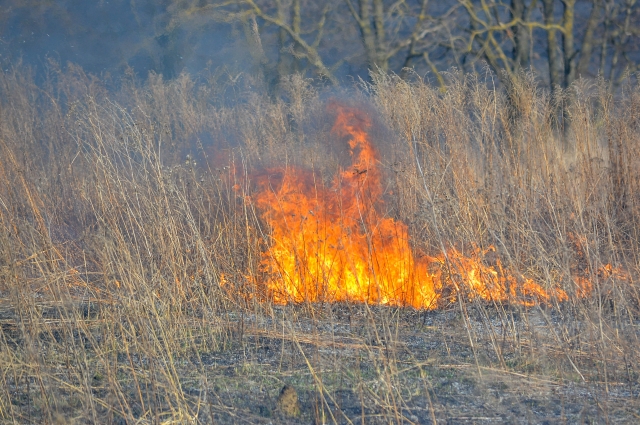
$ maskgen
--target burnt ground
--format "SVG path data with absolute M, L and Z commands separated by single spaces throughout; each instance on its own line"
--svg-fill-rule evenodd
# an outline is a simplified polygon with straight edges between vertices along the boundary
M 528 309 L 468 305 L 464 314 L 455 306 L 448 310 L 423 312 L 407 309 L 345 305 L 269 307 L 261 311 L 241 314 L 230 313 L 221 321 L 184 324 L 185 334 L 182 349 L 159 351 L 152 357 L 146 352 L 123 350 L 108 351 L 99 305 L 78 305 L 78 317 L 86 321 L 87 327 L 67 333 L 73 342 L 65 341 L 64 332 L 48 331 L 37 336 L 37 347 L 27 343 L 28 327 L 18 312 L 5 305 L 1 310 L 4 382 L 3 405 L 11 404 L 11 416 L 5 411 L 7 422 L 38 423 L 49 418 L 67 423 L 245 423 L 268 424 L 365 423 L 448 424 L 517 423 L 640 423 L 640 386 L 634 365 L 628 365 L 638 353 L 604 357 L 589 339 L 588 326 L 577 326 L 571 312 L 536 307 Z M 279 406 L 278 397 L 285 384 L 296 390 L 301 414 L 288 418 Z M 39 368 L 15 365 L 33 349 L 39 350 Z M 49 321 L 62 320 L 55 306 L 43 308 L 39 313 Z M 577 331 L 566 339 L 559 334 L 569 329 L 568 320 Z M 629 325 L 630 337 L 638 338 L 638 323 Z M 68 345 L 77 352 L 72 356 L 63 352 Z M 178 404 L 189 407 L 188 412 L 175 408 Z M 215 345 L 206 331 L 216 334 Z M 94 414 L 87 413 L 92 403 Z M 85 350 L 79 357 L 78 346 Z

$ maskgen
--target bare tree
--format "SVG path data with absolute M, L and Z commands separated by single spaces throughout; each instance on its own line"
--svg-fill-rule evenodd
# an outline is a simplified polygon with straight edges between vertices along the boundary
M 337 84 L 337 80 L 334 75 L 335 68 L 343 62 L 339 57 L 333 60 L 323 57 L 319 49 L 325 34 L 327 18 L 332 9 L 333 4 L 330 0 L 319 6 L 314 2 L 302 0 L 278 0 L 274 1 L 248 0 L 222 0 L 224 1 L 174 2 L 168 13 L 170 17 L 164 31 L 171 31 L 178 27 L 189 27 L 191 31 L 197 31 L 199 27 L 192 25 L 197 21 L 204 25 L 208 22 L 201 19 L 204 15 L 211 21 L 233 25 L 241 25 L 244 33 L 248 52 L 258 66 L 266 83 L 272 85 L 282 76 L 295 71 L 304 71 L 304 67 L 312 69 L 312 73 Z M 264 42 L 266 33 L 269 43 Z
M 49 39 L 44 18 L 50 14 L 72 42 L 65 42 L 62 61 L 77 57 L 73 45 L 87 47 L 103 39 L 101 35 L 105 28 L 114 39 L 114 48 L 99 57 L 109 56 L 114 69 L 144 63 L 146 67 L 171 78 L 188 66 L 202 67 L 208 58 L 215 58 L 213 65 L 236 66 L 235 73 L 250 70 L 272 88 L 287 75 L 294 73 L 325 79 L 334 84 L 349 75 L 365 76 L 370 69 L 407 75 L 404 69 L 413 68 L 418 74 L 433 73 L 444 89 L 444 72 L 454 66 L 465 72 L 478 73 L 486 62 L 504 83 L 531 69 L 554 89 L 568 89 L 577 78 L 601 76 L 608 80 L 612 91 L 628 75 L 637 70 L 640 62 L 640 8 L 637 0 L 330 0 L 320 2 L 312 0 L 117 0 L 91 6 L 92 13 L 102 16 L 128 14 L 123 20 L 131 36 L 120 42 L 108 24 L 100 29 L 87 22 L 81 36 L 69 23 L 80 20 L 87 11 L 65 8 L 57 1 L 30 0 L 26 1 L 9 0 L 0 17 L 6 28 L 14 16 L 22 16 L 25 23 L 1 34 L 6 58 L 16 46 L 44 46 Z M 219 40 L 230 34 L 234 41 Z M 93 55 L 83 55 L 88 64 Z
M 394 61 L 403 68 L 408 67 L 415 63 L 416 59 L 422 59 L 430 71 L 436 75 L 442 85 L 443 81 L 440 71 L 430 58 L 430 52 L 439 47 L 439 43 L 430 43 L 429 36 L 443 32 L 447 24 L 452 11 L 456 9 L 455 4 L 439 16 L 435 17 L 429 13 L 429 0 L 420 0 L 413 2 L 401 0 L 395 1 L 373 0 L 344 0 L 358 27 L 362 43 L 369 68 L 387 72 L 392 69 L 391 62 Z
M 542 71 L 547 68 L 551 87 L 567 88 L 580 76 L 603 74 L 621 74 L 623 69 L 635 70 L 638 62 L 637 49 L 633 44 L 632 39 L 637 43 L 638 9 L 635 0 L 512 0 L 508 3 L 496 0 L 490 0 L 478 2 L 470 0 L 458 0 L 468 15 L 469 27 L 461 30 L 467 34 L 465 52 L 473 59 L 483 59 L 498 73 L 502 72 L 508 78 L 513 78 L 518 71 L 532 66 L 532 55 L 542 57 L 546 63 L 538 63 L 535 67 Z M 599 46 L 601 63 L 595 64 L 594 55 Z M 462 46 L 456 45 L 455 49 L 460 50 Z

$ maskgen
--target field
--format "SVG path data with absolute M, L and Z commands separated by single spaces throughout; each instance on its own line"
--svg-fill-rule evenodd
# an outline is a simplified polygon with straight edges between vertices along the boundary
M 640 88 L 630 82 L 613 96 L 605 81 L 582 81 L 553 99 L 527 74 L 507 87 L 494 88 L 492 76 L 447 75 L 447 89 L 436 88 L 418 78 L 379 74 L 341 91 L 292 75 L 276 93 L 262 93 L 247 76 L 206 75 L 165 81 L 153 75 L 143 82 L 131 78 L 115 83 L 84 74 L 80 69 L 52 70 L 44 83 L 36 85 L 28 69 L 18 67 L 0 72 L 0 422 L 4 423 L 292 423 L 404 424 L 465 423 L 634 423 L 640 420 Z

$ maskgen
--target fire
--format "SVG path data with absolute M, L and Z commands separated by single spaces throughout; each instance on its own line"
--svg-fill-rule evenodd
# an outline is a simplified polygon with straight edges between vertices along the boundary
M 336 174 L 330 186 L 323 184 L 312 171 L 294 167 L 267 170 L 257 178 L 257 194 L 252 198 L 271 231 L 270 247 L 262 255 L 260 266 L 268 293 L 275 303 L 326 302 L 345 301 L 432 309 L 444 302 L 452 302 L 462 295 L 466 299 L 480 298 L 489 301 L 519 303 L 525 305 L 567 299 L 567 294 L 559 288 L 544 288 L 531 279 L 508 273 L 497 258 L 487 265 L 486 257 L 496 252 L 493 247 L 483 250 L 477 248 L 467 256 L 452 248 L 436 257 L 417 255 L 410 245 L 407 225 L 382 214 L 383 188 L 378 153 L 371 143 L 367 132 L 372 123 L 366 114 L 355 108 L 334 104 L 337 115 L 332 131 L 338 136 L 348 140 L 352 165 Z M 578 284 L 585 292 L 589 289 L 583 282 Z

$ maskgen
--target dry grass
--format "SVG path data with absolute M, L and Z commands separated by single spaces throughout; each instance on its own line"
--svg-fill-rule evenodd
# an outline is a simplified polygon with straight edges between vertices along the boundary
M 559 283 L 571 296 L 567 302 L 528 308 L 464 299 L 442 310 L 426 312 L 376 306 L 341 304 L 273 305 L 254 278 L 269 234 L 250 202 L 252 172 L 274 164 L 305 165 L 327 181 L 344 160 L 344 150 L 333 142 L 325 93 L 298 77 L 291 77 L 277 100 L 254 93 L 247 85 L 192 80 L 186 75 L 168 83 L 152 76 L 145 84 L 127 80 L 115 91 L 77 69 L 53 73 L 47 83 L 36 87 L 26 69 L 20 68 L 0 73 L 0 420 L 5 423 L 344 423 L 632 422 L 638 420 L 640 359 L 638 269 L 640 262 L 640 88 L 629 87 L 613 98 L 604 82 L 581 82 L 566 93 L 571 128 L 562 132 L 556 107 L 528 75 L 505 91 L 491 87 L 491 80 L 451 74 L 445 94 L 417 79 L 411 83 L 390 75 L 374 75 L 371 83 L 337 96 L 368 111 L 377 123 L 373 136 L 384 155 L 382 165 L 387 178 L 387 214 L 408 224 L 416 250 L 429 253 L 452 245 L 463 251 L 493 245 L 505 264 L 549 287 Z M 288 418 L 277 407 L 279 394 L 286 384 L 297 391 L 301 416 Z M 585 270 L 595 287 L 592 295 L 580 297 L 572 274 Z M 605 263 L 618 267 L 624 274 L 598 272 Z

